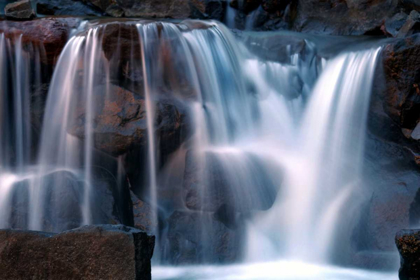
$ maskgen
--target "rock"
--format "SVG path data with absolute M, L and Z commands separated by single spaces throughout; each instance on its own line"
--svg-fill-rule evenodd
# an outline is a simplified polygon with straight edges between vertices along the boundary
M 397 246 L 398 250 L 400 254 L 401 264 L 399 272 L 399 279 L 403 280 L 418 279 L 420 278 L 420 230 L 402 230 L 397 233 L 395 238 L 395 242 Z
M 81 1 L 67 0 L 37 0 L 37 10 L 38 14 L 44 15 L 69 16 L 103 16 L 105 12 L 102 12 L 97 9 L 86 4 Z
M 38 210 L 37 215 L 33 221 L 37 223 L 37 228 L 50 232 L 60 232 L 78 227 L 84 223 L 83 209 L 85 209 L 85 193 L 86 185 L 81 172 L 59 169 L 50 171 L 45 175 L 34 172 L 28 173 L 27 178 L 17 179 L 7 200 L 10 204 L 11 213 L 8 223 L 8 227 L 16 229 L 26 229 L 30 227 L 31 211 Z M 118 165 L 114 159 L 102 154 L 94 153 L 93 158 L 92 177 L 92 184 L 90 190 L 90 222 L 94 224 L 124 224 L 128 226 L 134 226 L 133 213 L 128 184 L 125 174 Z M 39 196 L 30 198 L 31 193 L 35 189 Z
M 402 12 L 400 12 L 392 17 L 392 18 L 387 19 L 385 22 L 385 31 L 393 37 L 397 37 L 398 34 L 401 28 L 403 27 L 407 20 L 408 16 L 406 13 Z
M 274 178 L 270 177 L 269 172 L 265 172 L 269 167 L 263 160 L 248 154 L 221 154 L 208 152 L 204 153 L 200 153 L 192 151 L 188 151 L 186 155 L 186 159 L 184 179 L 185 205 L 190 209 L 214 212 L 226 205 L 232 212 L 248 212 L 254 210 L 266 210 L 270 208 L 274 202 L 277 195 L 279 178 Z
M 413 35 L 411 37 L 394 42 L 385 46 L 383 52 L 382 61 L 384 69 L 384 77 L 385 87 L 380 97 L 384 100 L 384 107 L 386 112 L 401 128 L 413 130 L 417 125 L 420 119 L 420 91 L 418 81 L 420 74 L 420 35 Z
M 31 19 L 37 16 L 32 6 L 31 1 L 32 0 L 22 0 L 6 5 L 5 10 L 5 14 L 7 18 L 20 20 Z
M 322 2 L 318 0 L 300 0 L 296 6 L 291 7 L 294 20 L 292 29 L 301 32 L 310 33 L 336 35 L 360 35 L 364 34 L 379 35 L 383 34 L 381 29 L 385 20 L 395 15 L 398 9 L 398 1 L 379 0 L 375 2 L 371 2 L 363 0 L 354 0 L 342 1 L 330 0 Z
M 360 217 L 355 218 L 356 223 L 351 240 L 351 247 L 354 251 L 352 264 L 366 268 L 382 269 L 387 270 L 392 269 L 393 255 L 397 252 L 394 243 L 395 232 L 403 228 L 409 228 L 415 226 L 413 222 L 418 206 L 413 205 L 419 187 L 418 183 L 420 179 L 420 170 L 414 161 L 411 154 L 407 150 L 407 146 L 414 150 L 417 144 L 404 136 L 398 124 L 393 121 L 385 111 L 380 91 L 373 92 L 371 105 L 368 118 L 368 131 L 365 150 L 365 159 L 363 165 L 363 182 L 361 188 L 359 201 L 364 203 L 360 206 L 354 206 L 360 208 Z
M 403 26 L 402 26 L 397 35 L 397 37 L 402 38 L 412 35 L 416 33 L 420 32 L 420 14 L 416 11 L 412 11 L 407 19 L 407 20 Z
M 97 86 L 94 90 L 94 125 L 93 129 L 94 139 L 94 145 L 97 149 L 114 156 L 122 155 L 135 148 L 145 147 L 147 139 L 147 120 L 145 100 L 132 92 L 112 84 L 108 87 L 104 86 Z M 172 152 L 181 144 L 180 131 L 182 128 L 182 115 L 176 106 L 165 100 L 157 101 L 154 127 L 155 131 L 163 143 L 168 143 L 164 148 L 163 154 Z M 70 133 L 81 139 L 85 138 L 85 107 L 84 100 L 79 100 L 78 110 L 73 120 L 73 124 L 69 129 Z
M 262 1 L 260 0 L 231 0 L 230 5 L 232 7 L 241 11 L 242 11 L 247 14 L 258 8 L 261 4 Z
M 415 10 L 419 12 L 420 12 L 420 1 L 418 0 L 402 0 L 398 3 L 400 3 L 401 7 L 407 11 Z
M 97 226 L 87 226 L 58 234 L 50 234 L 39 232 L 8 230 L 0 231 L 0 267 L 3 279 L 121 279 L 146 280 L 151 279 L 151 258 L 153 254 L 155 238 L 135 229 L 119 225 L 99 225 Z
M 262 0 L 262 6 L 264 10 L 270 13 L 278 13 L 285 10 L 287 6 L 291 3 L 291 0 Z
M 233 229 L 227 227 L 222 223 L 216 220 L 213 215 L 208 213 L 188 212 L 176 211 L 169 217 L 167 233 L 163 241 L 164 246 L 163 251 L 165 258 L 170 264 L 176 265 L 180 264 L 215 263 L 231 263 L 239 260 L 241 253 L 241 246 L 244 236 L 244 229 L 240 227 Z
M 217 20 L 223 22 L 224 18 L 225 18 L 227 2 L 222 0 L 206 0 L 206 5 L 205 12 L 208 17 L 208 18 Z
M 133 205 L 134 227 L 144 231 L 148 233 L 152 233 L 156 231 L 157 227 L 157 221 L 152 218 L 157 218 L 157 214 L 151 206 L 151 205 L 137 198 L 137 196 L 131 191 L 131 198 Z
M 46 64 L 54 64 L 57 60 L 67 41 L 71 29 L 78 25 L 79 19 L 65 18 L 43 18 L 30 21 L 19 22 L 15 21 L 4 21 L 0 22 L 0 32 L 4 33 L 6 38 L 15 38 L 18 36 L 22 35 L 22 44 L 26 47 L 33 45 L 43 48 L 44 52 L 41 52 L 41 61 Z
M 177 19 L 188 18 L 197 18 L 198 15 L 203 15 L 205 12 L 205 5 L 204 0 L 136 0 L 132 0 L 128 1 L 124 0 L 116 0 L 117 4 L 124 12 L 125 17 L 157 18 L 173 18 Z

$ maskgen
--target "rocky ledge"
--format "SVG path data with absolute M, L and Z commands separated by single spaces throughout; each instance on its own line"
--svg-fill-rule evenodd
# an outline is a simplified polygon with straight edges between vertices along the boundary
M 144 280 L 151 279 L 151 258 L 153 254 L 155 238 L 139 230 L 119 225 L 100 225 L 96 226 L 87 226 L 58 234 L 38 232 L 13 230 L 0 230 L 0 263 L 1 279 L 127 279 Z

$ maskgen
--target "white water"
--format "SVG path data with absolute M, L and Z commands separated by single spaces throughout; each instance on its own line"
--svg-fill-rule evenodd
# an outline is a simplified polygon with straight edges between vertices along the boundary
M 300 262 L 282 261 L 271 262 L 241 265 L 219 266 L 205 266 L 173 267 L 152 267 L 152 279 L 159 280 L 204 280 L 208 279 L 227 280 L 397 280 L 398 276 L 393 273 L 382 273 L 351 269 L 341 268 L 329 266 L 322 266 Z

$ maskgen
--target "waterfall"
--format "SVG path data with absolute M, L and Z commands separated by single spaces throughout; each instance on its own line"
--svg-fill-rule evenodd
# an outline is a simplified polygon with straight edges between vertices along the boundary
M 180 23 L 128 20 L 126 21 L 85 21 L 68 41 L 58 61 L 50 84 L 36 159 L 31 159 L 30 106 L 31 94 L 29 73 L 39 73 L 30 67 L 40 61 L 37 51 L 28 54 L 19 37 L 12 41 L 0 34 L 0 89 L 10 94 L 0 96 L 0 196 L 0 227 L 8 227 L 13 212 L 14 192 L 23 189 L 28 193 L 27 228 L 36 230 L 59 231 L 87 224 L 123 222 L 130 223 L 133 217 L 116 221 L 103 215 L 104 208 L 111 208 L 112 215 L 119 211 L 117 206 L 103 205 L 99 196 L 111 193 L 115 201 L 122 197 L 121 192 L 129 190 L 150 206 L 150 231 L 158 237 L 157 258 L 164 263 L 204 263 L 245 260 L 253 261 L 275 260 L 280 258 L 329 263 L 337 247 L 338 237 L 343 229 L 353 226 L 348 221 L 351 212 L 346 210 L 360 188 L 365 130 L 373 77 L 380 48 L 372 47 L 362 50 L 345 50 L 331 58 L 325 59 L 310 40 L 303 40 L 304 51 L 292 53 L 287 47 L 288 62 L 269 61 L 252 52 L 221 23 L 187 20 Z M 102 185 L 106 178 L 111 178 L 112 183 Z M 229 251 L 222 258 L 220 250 Z M 233 24 L 233 14 L 228 19 Z
M 18 194 L 17 188 L 23 189 L 23 182 L 30 176 L 32 155 L 36 151 L 33 147 L 32 135 L 33 117 L 35 108 L 31 108 L 40 91 L 42 71 L 40 64 L 43 51 L 42 47 L 33 44 L 23 43 L 22 35 L 16 35 L 12 37 L 6 37 L 4 33 L 0 35 L 0 148 L 0 228 L 5 228 L 13 225 L 17 227 L 26 227 L 28 212 L 24 211 L 16 211 L 13 204 L 20 203 L 25 203 L 25 197 L 27 190 Z

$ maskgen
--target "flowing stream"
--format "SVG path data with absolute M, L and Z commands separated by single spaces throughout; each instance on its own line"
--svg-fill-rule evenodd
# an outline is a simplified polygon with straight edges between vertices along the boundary
M 252 52 L 222 24 L 214 22 L 188 21 L 177 23 L 129 20 L 118 22 L 85 22 L 69 40 L 57 63 L 49 89 L 37 155 L 31 160 L 30 105 L 32 79 L 40 70 L 31 68 L 39 62 L 39 52 L 34 48 L 28 53 L 18 37 L 11 41 L 0 34 L 0 90 L 10 93 L 0 96 L 0 227 L 16 227 L 37 230 L 59 231 L 83 225 L 102 222 L 97 205 L 99 150 L 108 152 L 118 158 L 117 190 L 124 188 L 123 164 L 126 159 L 121 151 L 128 132 L 144 140 L 147 156 L 137 159 L 137 166 L 147 170 L 142 182 L 142 197 L 151 207 L 150 219 L 155 223 L 177 211 L 194 215 L 194 225 L 188 225 L 199 248 L 195 252 L 195 264 L 212 263 L 218 252 L 214 235 L 222 228 L 221 221 L 214 222 L 214 216 L 222 215 L 226 227 L 243 223 L 242 236 L 237 236 L 236 260 L 254 264 L 221 267 L 202 266 L 181 268 L 155 266 L 154 277 L 160 279 L 392 279 L 392 275 L 330 267 L 337 255 L 349 253 L 347 232 L 353 228 L 358 207 L 357 199 L 360 188 L 367 118 L 373 78 L 381 49 L 379 45 L 343 50 L 329 57 L 319 55 L 315 44 L 305 39 L 305 53 L 287 51 L 287 62 L 270 61 Z M 178 262 L 191 245 L 187 242 L 172 243 L 170 225 L 164 223 L 150 230 L 158 236 L 155 257 L 157 264 L 171 265 Z M 180 110 L 189 132 L 184 142 L 166 157 L 162 145 L 166 140 L 162 127 L 164 116 L 174 106 Z M 72 187 L 79 209 L 72 213 L 65 209 L 62 192 L 65 185 Z M 187 195 L 179 200 L 164 193 L 180 190 Z M 18 226 L 12 223 L 15 214 L 27 221 Z M 25 204 L 26 213 L 16 213 L 17 203 Z M 129 101 L 131 105 L 116 113 L 116 107 Z M 26 193 L 27 200 L 19 202 L 20 192 Z M 118 133 L 113 130 L 117 121 L 121 121 Z M 235 16 L 229 13 L 228 20 L 233 25 Z M 137 128 L 130 127 L 133 118 L 136 122 Z M 113 138 L 112 147 L 104 140 Z

